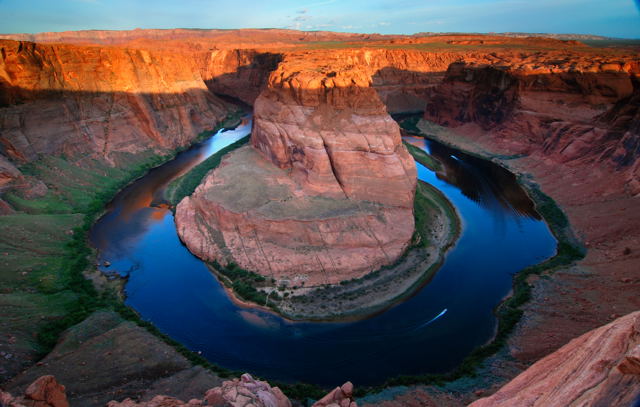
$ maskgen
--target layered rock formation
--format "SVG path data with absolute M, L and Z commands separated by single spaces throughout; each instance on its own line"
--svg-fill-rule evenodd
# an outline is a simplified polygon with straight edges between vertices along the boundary
M 334 389 L 321 399 L 314 403 L 312 407 L 357 407 L 357 403 L 355 401 L 353 397 L 353 385 L 350 381 L 341 386 Z
M 425 113 L 426 119 L 448 127 L 457 127 L 467 123 L 476 124 L 495 135 L 501 148 L 507 148 L 514 153 L 528 155 L 538 153 L 558 163 L 584 164 L 596 162 L 615 166 L 623 172 L 629 169 L 629 182 L 634 194 L 640 193 L 636 162 L 639 155 L 638 129 L 634 123 L 638 113 L 638 90 L 634 90 L 640 70 L 640 59 L 626 58 L 613 62 L 603 59 L 588 59 L 565 56 L 558 61 L 541 60 L 537 57 L 521 58 L 502 66 L 488 66 L 477 62 L 451 64 L 443 83 L 430 89 L 430 100 Z
M 487 407 L 528 406 L 561 407 L 574 405 L 587 406 L 631 406 L 640 399 L 640 319 L 640 311 L 618 319 L 604 326 L 589 332 L 573 340 L 555 352 L 537 362 L 493 395 L 474 402 L 468 407 Z
M 65 45 L 48 45 L 2 40 L 0 44 L 0 125 L 2 152 L 9 158 L 17 162 L 33 161 L 40 155 L 90 156 L 116 163 L 123 152 L 133 154 L 148 150 L 165 151 L 189 144 L 200 131 L 211 128 L 226 115 L 227 106 L 209 92 L 201 76 L 198 61 L 192 57 L 179 54 L 115 48 L 84 47 Z
M 336 282 L 361 276 L 372 270 L 395 261 L 408 246 L 414 229 L 412 211 L 416 177 L 414 161 L 402 145 L 398 126 L 388 115 L 371 84 L 370 73 L 357 67 L 333 65 L 322 68 L 318 60 L 309 69 L 309 60 L 304 55 L 287 59 L 271 74 L 268 85 L 256 101 L 251 146 L 244 148 L 224 160 L 220 167 L 210 174 L 192 196 L 181 202 L 176 211 L 176 221 L 180 235 L 192 252 L 205 259 L 227 264 L 233 262 L 248 270 L 281 280 L 305 282 L 306 286 Z

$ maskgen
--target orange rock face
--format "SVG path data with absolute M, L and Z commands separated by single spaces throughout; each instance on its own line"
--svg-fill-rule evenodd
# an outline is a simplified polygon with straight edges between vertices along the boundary
M 36 380 L 27 388 L 23 397 L 15 397 L 8 393 L 0 392 L 0 405 L 8 407 L 69 407 L 69 403 L 67 399 L 64 386 L 58 383 L 54 376 L 47 375 L 40 377 Z
M 39 154 L 64 154 L 70 157 L 90 155 L 116 164 L 121 153 L 137 153 L 148 150 L 164 151 L 188 144 L 199 132 L 212 127 L 226 115 L 226 105 L 209 92 L 200 74 L 200 67 L 197 59 L 178 54 L 116 48 L 85 47 L 65 45 L 46 45 L 2 40 L 0 58 L 0 130 L 2 147 L 10 159 L 19 162 L 35 160 Z
M 571 405 L 592 406 L 617 406 L 632 405 L 640 395 L 640 371 L 627 368 L 630 360 L 637 360 L 637 350 L 640 345 L 640 312 L 635 312 L 576 338 L 555 352 L 537 362 L 493 395 L 474 402 L 469 407 L 531 406 L 562 407 Z
M 251 146 L 243 148 L 224 160 L 220 167 L 210 174 L 192 196 L 181 202 L 176 211 L 176 221 L 181 238 L 195 255 L 224 264 L 232 262 L 242 267 L 276 279 L 304 283 L 308 286 L 336 282 L 361 276 L 372 270 L 396 260 L 407 247 L 413 233 L 413 197 L 415 190 L 416 172 L 413 160 L 402 145 L 398 126 L 388 115 L 371 84 L 369 71 L 351 67 L 341 69 L 334 64 L 328 71 L 309 64 L 308 60 L 293 57 L 284 61 L 271 75 L 267 87 L 256 101 Z

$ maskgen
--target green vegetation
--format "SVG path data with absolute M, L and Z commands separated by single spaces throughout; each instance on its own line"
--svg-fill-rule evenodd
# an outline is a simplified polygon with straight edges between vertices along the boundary
M 169 203 L 173 206 L 177 205 L 183 198 L 192 194 L 205 176 L 209 171 L 217 167 L 220 163 L 223 156 L 232 151 L 246 144 L 249 140 L 250 136 L 246 136 L 213 154 L 201 163 L 196 166 L 187 173 L 171 182 L 166 189 L 165 196 Z
M 84 278 L 83 273 L 88 267 L 92 252 L 86 244 L 87 230 L 112 196 L 125 185 L 169 157 L 143 153 L 134 161 L 131 156 L 122 155 L 122 159 L 132 164 L 128 170 L 117 169 L 95 160 L 83 160 L 82 166 L 64 157 L 44 157 L 20 168 L 30 181 L 42 180 L 49 189 L 41 198 L 29 199 L 15 190 L 7 191 L 3 196 L 14 208 L 23 212 L 0 217 L 0 241 L 2 290 L 0 294 L 1 316 L 7 322 L 6 329 L 23 341 L 24 352 L 34 351 L 44 354 L 52 348 L 62 330 L 79 322 L 104 303 L 90 282 Z M 35 329 L 38 333 L 35 342 L 32 334 Z
M 442 164 L 436 159 L 432 156 L 428 154 L 423 150 L 403 140 L 404 145 L 417 162 L 434 171 L 438 171 L 442 170 Z
M 253 272 L 245 270 L 232 262 L 225 266 L 220 265 L 217 261 L 212 261 L 211 266 L 216 273 L 221 277 L 220 281 L 229 288 L 231 288 L 238 298 L 262 306 L 271 308 L 275 311 L 278 311 L 277 305 L 282 298 L 274 291 L 268 294 L 258 288 L 271 287 L 273 281 L 267 279 L 263 276 Z
M 450 234 L 447 240 L 451 242 L 455 241 L 454 237 L 458 235 L 460 231 L 460 221 L 455 209 L 447 198 L 438 190 L 429 184 L 419 181 L 417 187 L 414 203 L 414 212 L 416 228 L 414 239 L 414 244 L 419 247 L 427 247 L 434 243 L 429 241 L 429 234 L 428 230 L 432 225 L 431 219 L 436 215 L 438 211 L 443 211 L 450 224 Z M 448 246 L 442 249 L 446 250 Z
M 403 143 L 415 160 L 433 171 L 438 171 L 442 170 L 442 164 L 432 156 L 421 149 L 403 140 Z M 418 123 L 422 115 L 413 115 L 403 118 L 398 118 L 396 119 L 403 130 L 412 135 L 420 137 L 424 137 L 416 125 Z
M 409 133 L 417 136 L 421 136 L 421 132 L 417 125 L 420 120 L 421 120 L 422 114 L 413 114 L 407 117 L 396 117 L 395 119 L 398 123 L 400 127 L 404 130 Z
M 5 191 L 2 197 L 20 213 L 0 216 L 0 277 L 2 284 L 0 291 L 0 317 L 7 323 L 2 327 L 17 337 L 19 348 L 28 353 L 35 351 L 42 355 L 48 353 L 56 343 L 62 331 L 82 321 L 93 312 L 100 309 L 114 309 L 124 317 L 148 329 L 174 347 L 191 361 L 226 375 L 225 370 L 210 364 L 200 356 L 191 352 L 164 335 L 149 323 L 141 320 L 134 311 L 125 306 L 113 292 L 98 292 L 90 281 L 84 277 L 84 272 L 89 269 L 95 255 L 88 243 L 88 231 L 114 195 L 129 183 L 143 175 L 151 169 L 172 158 L 182 148 L 162 155 L 150 150 L 136 154 L 122 153 L 114 155 L 118 167 L 112 167 L 104 162 L 84 157 L 76 160 L 63 156 L 44 156 L 20 168 L 30 183 L 44 182 L 48 189 L 44 196 L 33 198 L 28 197 L 18 190 Z M 225 124 L 238 122 L 239 112 L 227 117 Z M 202 139 L 212 132 L 203 132 L 197 138 Z

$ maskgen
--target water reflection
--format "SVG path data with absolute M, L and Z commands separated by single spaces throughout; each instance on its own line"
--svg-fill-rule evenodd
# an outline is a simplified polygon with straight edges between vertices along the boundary
M 534 204 L 522 187 L 518 184 L 516 176 L 504 168 L 491 162 L 461 152 L 436 141 L 416 137 L 406 136 L 405 140 L 423 149 L 443 164 L 442 169 L 436 173 L 439 179 L 457 187 L 468 198 L 493 211 L 501 210 L 534 219 L 541 219 L 540 215 L 536 212 Z
M 105 214 L 94 226 L 91 231 L 90 240 L 94 247 L 100 249 L 100 260 L 111 263 L 110 270 L 118 271 L 122 276 L 127 275 L 133 270 L 139 268 L 139 262 L 132 254 L 132 250 L 143 236 L 147 233 L 152 224 L 162 221 L 170 211 L 169 207 L 163 202 L 165 189 L 170 182 L 187 172 L 194 167 L 219 150 L 249 134 L 252 123 L 251 116 L 246 116 L 234 130 L 221 130 L 210 138 L 177 155 L 172 161 L 152 170 L 146 175 L 120 192 L 107 206 Z

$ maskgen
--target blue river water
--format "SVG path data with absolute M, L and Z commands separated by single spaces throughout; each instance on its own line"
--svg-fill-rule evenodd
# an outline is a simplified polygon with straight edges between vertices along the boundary
M 166 334 L 215 363 L 227 368 L 250 372 L 267 378 L 292 382 L 301 381 L 332 387 L 350 379 L 356 386 L 380 384 L 387 378 L 401 374 L 441 373 L 453 368 L 476 347 L 492 339 L 497 322 L 492 310 L 510 291 L 513 274 L 554 254 L 556 241 L 513 175 L 498 166 L 424 139 L 405 137 L 407 141 L 422 148 L 444 163 L 444 169 L 437 173 L 417 164 L 419 179 L 436 187 L 454 204 L 462 220 L 462 231 L 459 239 L 432 280 L 411 297 L 378 315 L 356 322 L 290 322 L 270 313 L 234 304 L 206 265 L 190 253 L 178 238 L 172 213 L 161 201 L 162 191 L 170 181 L 221 148 L 250 133 L 251 122 L 248 116 L 236 130 L 219 132 L 208 140 L 182 153 L 172 161 L 154 170 L 119 193 L 91 231 L 91 241 L 99 251 L 101 260 L 112 263 L 105 271 L 126 276 L 126 303 Z

